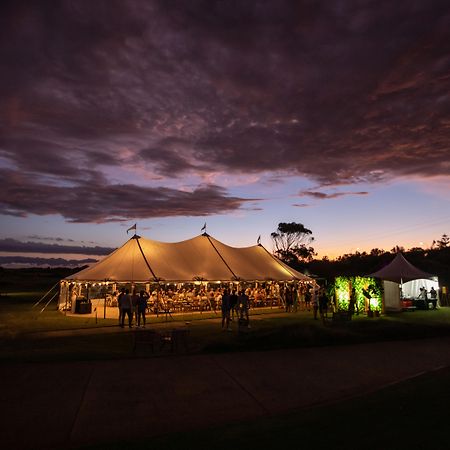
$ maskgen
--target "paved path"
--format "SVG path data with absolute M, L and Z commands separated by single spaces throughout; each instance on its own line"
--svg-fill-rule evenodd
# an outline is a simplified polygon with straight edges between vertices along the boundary
M 0 433 L 3 448 L 26 449 L 59 448 L 123 439 L 158 435 L 171 432 L 222 424 L 231 418 L 235 421 L 269 415 L 328 402 L 377 389 L 388 384 L 431 370 L 450 365 L 450 338 L 414 341 L 390 342 L 347 346 L 210 355 L 174 356 L 127 360 L 57 363 L 11 363 L 0 365 L 0 376 L 2 381 Z

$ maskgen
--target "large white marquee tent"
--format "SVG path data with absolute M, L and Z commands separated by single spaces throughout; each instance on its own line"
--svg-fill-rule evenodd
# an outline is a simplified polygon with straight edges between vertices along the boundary
M 145 285 L 148 290 L 153 282 L 161 285 L 203 283 L 238 283 L 242 282 L 253 283 L 268 281 L 314 283 L 313 279 L 291 268 L 272 255 L 260 244 L 249 247 L 239 248 L 228 246 L 205 233 L 191 239 L 175 243 L 165 243 L 151 240 L 135 235 L 113 253 L 91 266 L 61 280 L 59 303 L 59 309 L 74 308 L 71 293 L 76 289 L 79 294 L 81 287 L 90 292 L 90 285 L 95 290 L 100 285 L 116 289 L 120 284 Z M 83 298 L 90 298 L 89 292 Z
M 288 266 L 272 255 L 260 244 L 251 247 L 237 248 L 226 245 L 205 233 L 194 238 L 176 243 L 165 243 L 147 239 L 136 235 L 130 239 L 121 247 L 97 263 L 65 279 L 71 281 L 94 282 L 110 281 L 121 282 L 178 282 L 207 281 L 265 281 L 269 280 L 282 281 L 298 280 L 303 281 L 312 281 L 312 279 Z

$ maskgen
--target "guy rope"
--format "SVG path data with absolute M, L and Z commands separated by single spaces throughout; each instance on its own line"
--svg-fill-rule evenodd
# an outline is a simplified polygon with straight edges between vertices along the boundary
M 45 293 L 43 297 L 34 304 L 33 304 L 32 308 L 36 307 L 38 305 L 54 290 L 56 286 L 59 286 L 59 281 L 54 285 Z M 53 295 L 52 299 L 56 296 L 56 295 L 57 294 Z M 50 303 L 49 301 L 46 306 Z M 45 307 L 44 308 L 45 310 Z

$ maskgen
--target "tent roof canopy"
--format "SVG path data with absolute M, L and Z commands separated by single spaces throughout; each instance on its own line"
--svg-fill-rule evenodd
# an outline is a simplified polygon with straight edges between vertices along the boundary
M 369 275 L 369 276 L 379 278 L 393 282 L 402 283 L 417 279 L 432 279 L 433 275 L 423 271 L 414 266 L 399 252 L 390 263 L 378 271 Z
M 293 280 L 312 281 L 312 279 L 291 268 L 272 255 L 260 244 L 249 247 L 239 248 L 228 246 L 205 233 L 191 239 L 175 243 L 165 243 L 151 240 L 135 235 L 122 246 L 100 261 L 89 267 L 66 278 L 66 280 L 81 281 L 154 282 L 232 281 L 263 281 L 267 280 L 286 281 Z

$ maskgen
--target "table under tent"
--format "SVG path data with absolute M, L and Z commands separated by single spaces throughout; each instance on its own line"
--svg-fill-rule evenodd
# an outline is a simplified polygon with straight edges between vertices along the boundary
M 404 310 L 427 309 L 432 306 L 433 300 L 430 294 L 433 290 L 436 292 L 436 302 L 439 302 L 439 285 L 438 278 L 414 266 L 399 252 L 390 263 L 378 271 L 368 276 L 372 277 L 379 278 L 383 281 L 384 299 L 384 308 L 386 312 L 391 312 Z
M 138 294 L 142 289 L 149 294 L 148 305 L 148 313 L 166 313 L 174 314 L 178 312 L 220 310 L 222 289 L 244 290 L 249 294 L 251 307 L 281 307 L 284 303 L 283 294 L 286 288 L 305 289 L 316 284 L 313 279 L 293 269 L 275 257 L 260 244 L 249 247 L 239 248 L 228 246 L 205 233 L 191 239 L 175 243 L 167 243 L 151 240 L 135 235 L 113 253 L 91 266 L 60 281 L 59 310 L 75 313 L 90 313 L 94 304 L 99 316 L 103 313 L 106 318 L 108 308 L 117 310 L 117 297 L 121 287 Z

